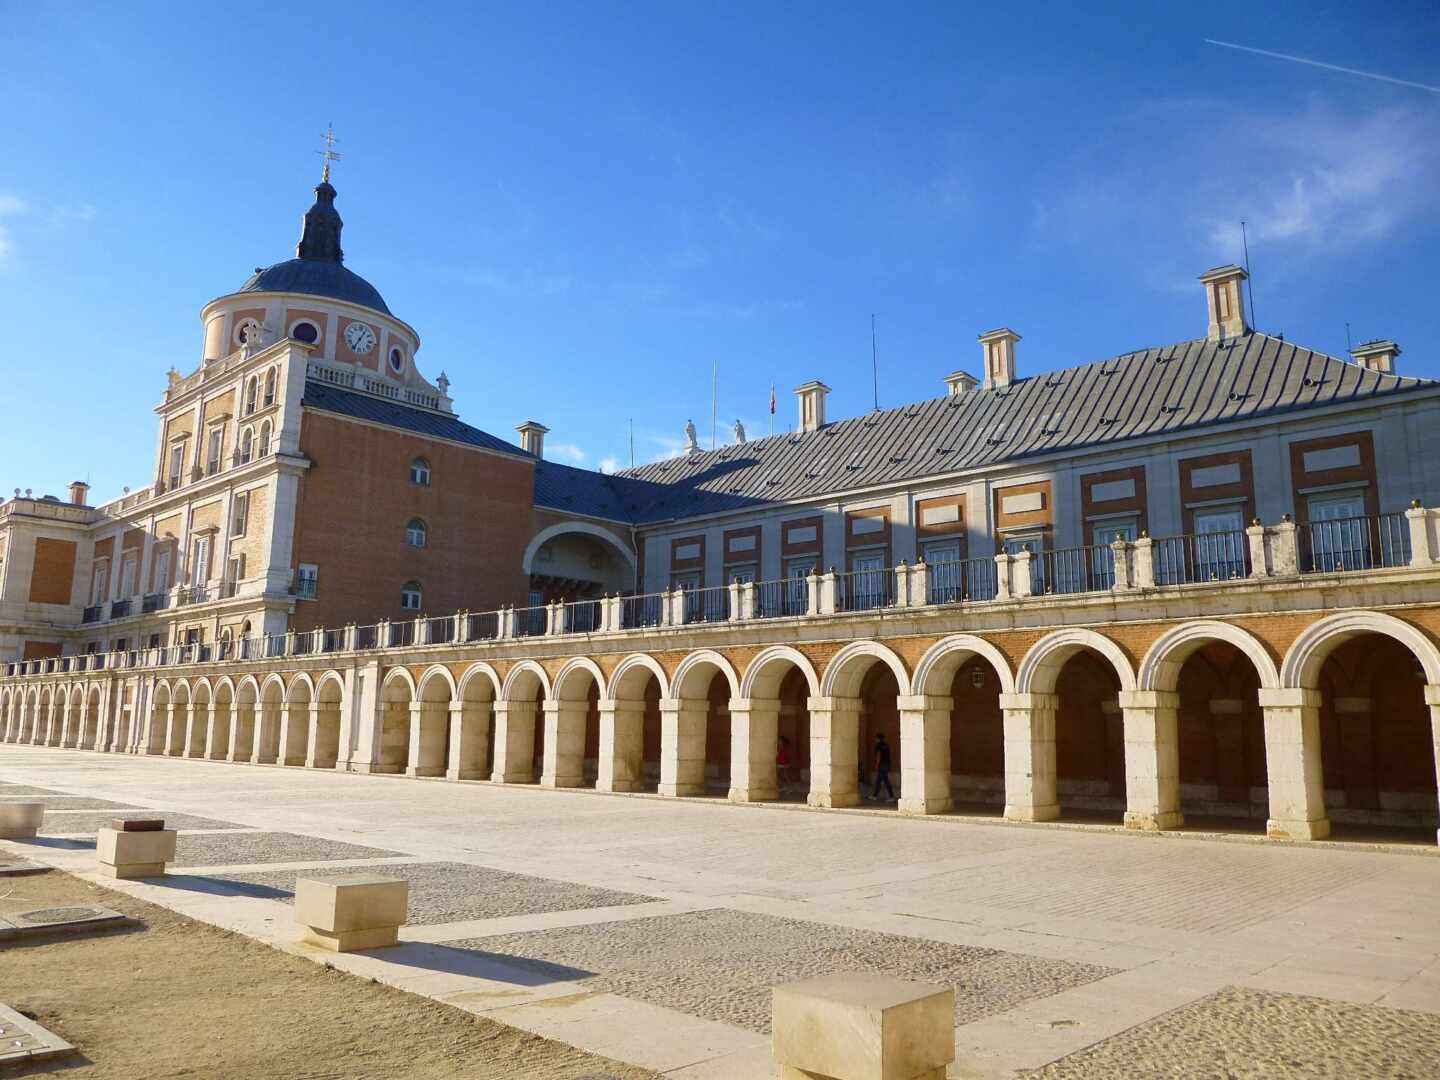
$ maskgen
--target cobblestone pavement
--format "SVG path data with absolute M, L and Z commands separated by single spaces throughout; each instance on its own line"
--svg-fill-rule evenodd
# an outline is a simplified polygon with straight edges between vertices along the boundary
M 480 919 L 648 903 L 658 898 L 459 863 L 387 864 L 374 870 L 378 874 L 405 878 L 409 883 L 408 924 L 429 925 Z M 268 891 L 282 890 L 289 895 L 277 897 L 291 902 L 297 877 L 324 878 L 356 873 L 354 867 L 297 871 L 282 871 L 213 875 L 212 879 L 262 886 Z
M 956 1022 L 961 1025 L 1030 1000 L 1098 980 L 1116 972 L 1101 966 L 1039 959 L 1021 955 L 723 909 L 713 909 L 676 915 L 446 943 L 502 956 L 521 957 L 594 973 L 581 981 L 592 991 L 616 993 L 698 1016 L 768 1033 L 771 988 L 778 983 L 848 971 L 880 973 L 953 987 L 956 994 Z
M 173 866 L 185 867 L 360 859 L 398 856 L 399 852 L 283 832 L 238 832 L 209 834 L 181 834 L 177 839 L 177 853 Z
M 1359 1077 L 1431 1080 L 1440 1072 L 1440 1018 L 1432 1014 L 1340 1003 L 1298 995 L 1227 988 L 1028 1074 L 1036 1080 L 1086 1080 L 1127 1076 L 1237 1080 L 1283 1077 Z
M 100 813 L 82 812 L 69 812 L 51 813 L 49 806 L 40 831 L 41 836 L 94 836 L 101 827 L 107 826 L 116 819 L 143 819 L 164 818 L 167 828 L 234 830 L 246 827 L 230 822 L 187 814 L 139 809 L 112 810 Z

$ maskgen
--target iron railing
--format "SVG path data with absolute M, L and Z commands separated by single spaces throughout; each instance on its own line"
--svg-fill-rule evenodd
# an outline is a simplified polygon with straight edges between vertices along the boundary
M 1409 565 L 1411 554 L 1409 524 L 1403 512 L 1369 517 L 1361 517 L 1301 523 L 1297 529 L 1299 569 L 1303 573 L 1342 572 Z
M 157 592 L 142 596 L 142 613 L 151 613 L 169 608 L 169 596 L 167 592 Z
M 563 607 L 563 633 L 590 633 L 598 631 L 602 624 L 601 601 L 594 599 L 566 602 Z
M 471 613 L 466 616 L 466 640 L 473 641 L 497 639 L 499 633 L 499 613 L 494 611 Z
M 842 611 L 855 611 L 875 609 L 892 605 L 895 599 L 895 571 L 890 568 L 856 570 L 836 575 L 836 609 Z
M 1031 588 L 1033 594 L 1072 594 L 1113 589 L 1115 574 L 1113 550 L 1107 545 L 1089 545 L 1080 547 L 1044 550 L 1031 553 Z
M 110 606 L 110 618 L 115 619 L 130 616 L 133 601 L 129 599 L 113 601 Z
M 807 615 L 809 608 L 809 578 L 788 578 L 778 581 L 760 582 L 755 585 L 755 618 L 771 618 Z
M 660 626 L 663 622 L 663 615 L 667 594 L 642 594 L 624 597 L 621 604 L 621 626 L 625 629 L 633 629 Z
M 959 601 L 990 601 L 998 595 L 997 565 L 994 558 L 982 558 L 927 564 L 927 603 L 951 603 Z
M 1242 579 L 1248 576 L 1251 571 L 1248 538 L 1245 532 L 1239 530 L 1212 533 L 1188 534 L 1157 539 L 1151 543 L 1155 585 L 1162 586 Z
M 711 587 L 685 590 L 683 594 L 683 621 L 687 624 L 725 622 L 730 618 L 730 592 L 728 586 Z

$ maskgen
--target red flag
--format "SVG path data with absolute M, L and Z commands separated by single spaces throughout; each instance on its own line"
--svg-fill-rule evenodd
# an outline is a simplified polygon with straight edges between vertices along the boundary
M 770 406 L 769 410 L 772 416 L 776 411 L 776 396 L 775 385 L 772 383 L 770 395 Z

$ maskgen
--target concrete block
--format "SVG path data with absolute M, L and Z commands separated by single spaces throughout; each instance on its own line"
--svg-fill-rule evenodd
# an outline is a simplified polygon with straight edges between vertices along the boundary
M 0 839 L 22 839 L 35 837 L 44 819 L 44 802 L 0 802 Z
M 339 952 L 376 948 L 397 944 L 399 927 L 405 924 L 408 911 L 408 884 L 406 880 L 363 874 L 355 874 L 322 880 L 301 878 L 297 881 L 295 897 L 296 919 L 305 927 L 302 937 L 306 942 Z
M 125 880 L 161 876 L 165 875 L 165 865 L 174 859 L 176 847 L 176 831 L 172 829 L 148 829 L 144 831 L 124 831 L 113 828 L 101 828 L 97 833 L 98 871 L 103 875 Z
M 772 1053 L 784 1077 L 822 1080 L 943 1080 L 946 1066 L 954 1060 L 954 992 L 950 989 L 868 973 L 845 973 L 776 986 L 772 998 Z

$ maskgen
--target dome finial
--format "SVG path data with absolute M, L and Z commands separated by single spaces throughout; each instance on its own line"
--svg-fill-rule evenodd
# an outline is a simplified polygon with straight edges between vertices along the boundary
M 322 177 L 322 183 L 328 184 L 330 179 L 330 162 L 340 160 L 342 155 L 333 149 L 336 142 L 333 132 L 333 124 L 329 124 L 322 138 L 325 143 L 325 149 L 316 151 L 323 158 Z

